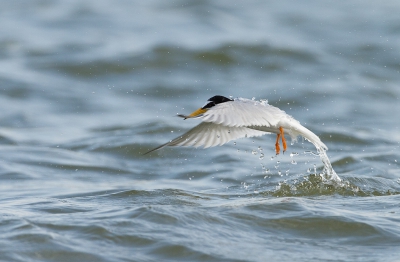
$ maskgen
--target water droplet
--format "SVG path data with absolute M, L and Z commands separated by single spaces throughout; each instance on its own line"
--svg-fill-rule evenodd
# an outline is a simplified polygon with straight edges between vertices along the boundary
M 280 163 L 280 161 L 278 161 L 275 163 L 279 165 Z
M 300 155 L 298 153 L 294 152 L 293 151 L 290 155 L 291 158 L 295 156 Z
M 232 143 L 235 145 L 236 145 L 236 142 Z
M 293 161 L 292 159 L 291 164 L 296 165 L 297 163 L 294 159 Z
M 282 174 L 280 170 L 278 171 L 278 175 L 282 176 Z
M 252 101 L 256 100 L 255 99 L 255 97 L 252 97 Z
M 220 138 L 220 135 L 217 135 L 217 138 Z
M 269 169 L 265 169 L 264 173 L 265 172 L 267 174 L 271 171 Z
M 259 160 L 264 159 L 264 155 L 265 154 L 261 153 L 259 159 L 261 159 Z
M 257 155 L 258 152 L 256 150 L 252 150 L 252 152 L 250 152 L 254 155 Z

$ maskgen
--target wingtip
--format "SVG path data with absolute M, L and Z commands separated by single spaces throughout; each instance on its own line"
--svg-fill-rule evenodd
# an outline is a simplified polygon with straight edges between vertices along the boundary
M 142 154 L 142 155 L 146 155 L 155 151 L 161 147 L 157 147 L 155 148 L 154 148 Z
M 163 144 L 146 152 L 142 155 L 146 155 L 162 148 L 168 145 L 170 143 L 166 143 L 164 144 Z
M 155 150 L 151 150 L 149 151 L 148 151 L 142 154 L 143 156 L 148 154 L 152 152 L 153 151 Z
M 143 156 L 148 154 L 156 150 L 153 149 L 151 150 L 146 152 L 142 154 Z

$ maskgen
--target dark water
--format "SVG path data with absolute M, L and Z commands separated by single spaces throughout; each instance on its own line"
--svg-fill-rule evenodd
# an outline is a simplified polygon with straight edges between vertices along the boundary
M 0 5 L 0 260 L 5 261 L 400 261 L 400 119 L 400 4 L 397 0 L 369 3 L 362 1 L 233 1 L 3 1 Z M 215 94 L 269 100 L 270 104 L 280 107 L 318 135 L 329 148 L 328 155 L 336 172 L 344 181 L 340 184 L 325 181 L 319 176 L 322 164 L 312 145 L 301 139 L 289 147 L 287 154 L 274 156 L 274 135 L 251 139 L 244 139 L 211 149 L 169 148 L 144 156 L 144 152 L 179 135 L 199 123 L 174 117 L 178 113 L 190 113 Z

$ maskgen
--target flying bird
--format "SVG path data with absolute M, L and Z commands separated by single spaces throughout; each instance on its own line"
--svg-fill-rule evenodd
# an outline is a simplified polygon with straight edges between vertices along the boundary
M 146 154 L 162 148 L 166 146 L 191 146 L 198 147 L 202 146 L 206 148 L 224 144 L 232 140 L 245 137 L 256 137 L 272 133 L 276 133 L 275 151 L 277 155 L 280 153 L 280 140 L 282 143 L 284 153 L 287 149 L 287 143 L 284 135 L 287 134 L 294 140 L 300 135 L 310 142 L 316 147 L 318 151 L 327 150 L 327 146 L 311 131 L 303 126 L 291 116 L 287 114 L 282 110 L 269 104 L 266 100 L 257 101 L 243 98 L 239 98 L 233 99 L 218 95 L 209 98 L 204 106 L 200 108 L 188 115 L 177 115 L 185 119 L 196 118 L 200 118 L 202 122 L 184 134 L 176 138 L 145 153 Z

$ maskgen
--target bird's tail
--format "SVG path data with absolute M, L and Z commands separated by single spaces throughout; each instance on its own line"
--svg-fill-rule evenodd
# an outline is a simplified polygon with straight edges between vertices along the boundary
M 314 145 L 317 149 L 318 150 L 322 149 L 323 150 L 328 150 L 328 147 L 322 142 L 318 136 L 308 129 L 300 124 L 301 123 L 296 123 L 295 125 L 285 129 L 285 131 L 293 138 L 291 139 L 296 139 L 299 135 L 303 137 Z

